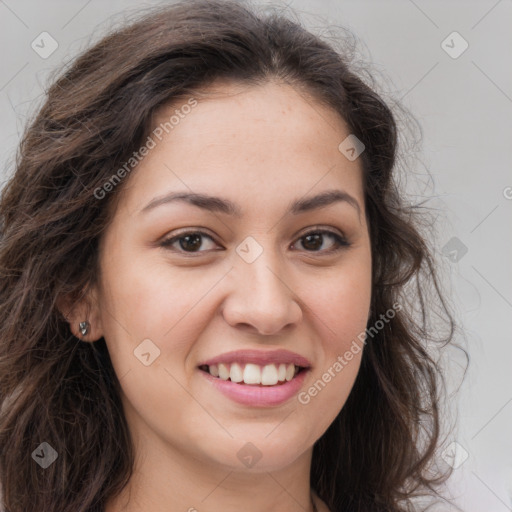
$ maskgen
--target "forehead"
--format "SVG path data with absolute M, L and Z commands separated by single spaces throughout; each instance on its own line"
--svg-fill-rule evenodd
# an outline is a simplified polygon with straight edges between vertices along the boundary
M 208 193 L 214 195 L 228 196 L 241 206 L 243 212 L 250 207 L 269 208 L 288 200 L 335 188 L 345 191 L 364 203 L 360 160 L 350 161 L 339 151 L 338 146 L 350 133 L 346 124 L 337 112 L 323 105 L 305 93 L 289 85 L 270 82 L 262 85 L 252 86 L 228 83 L 219 83 L 193 96 L 181 98 L 161 108 L 153 118 L 151 133 L 154 145 L 130 177 L 126 192 L 126 200 L 132 211 L 139 210 L 155 196 L 170 191 Z

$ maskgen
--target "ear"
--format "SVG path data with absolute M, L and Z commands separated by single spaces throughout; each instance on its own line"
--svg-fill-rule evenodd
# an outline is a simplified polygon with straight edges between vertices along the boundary
M 96 341 L 103 336 L 103 331 L 101 321 L 100 307 L 97 290 L 95 286 L 91 286 L 78 298 L 74 295 L 61 296 L 57 300 L 57 307 L 60 312 L 68 323 L 71 331 L 73 335 L 83 341 L 92 342 Z M 83 335 L 80 330 L 80 323 L 86 321 L 90 324 L 87 334 Z

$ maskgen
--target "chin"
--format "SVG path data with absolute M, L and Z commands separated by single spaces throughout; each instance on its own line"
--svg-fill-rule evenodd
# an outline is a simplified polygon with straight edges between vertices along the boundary
M 252 429 L 244 429 L 245 435 L 237 435 L 227 443 L 216 442 L 217 449 L 212 454 L 211 447 L 215 442 L 210 445 L 210 457 L 215 463 L 223 465 L 231 471 L 255 473 L 260 472 L 270 472 L 280 470 L 294 463 L 313 443 L 307 443 L 304 438 L 285 436 L 286 432 L 277 433 L 278 428 L 272 433 L 272 429 L 277 425 L 273 425 L 271 429 L 265 429 L 265 433 L 260 432 L 262 428 L 254 429 L 255 435 L 251 435 Z

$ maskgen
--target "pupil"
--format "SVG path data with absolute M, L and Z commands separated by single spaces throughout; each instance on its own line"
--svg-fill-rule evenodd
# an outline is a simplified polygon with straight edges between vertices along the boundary
M 194 234 L 192 235 L 187 235 L 181 238 L 180 240 L 180 244 L 181 248 L 185 250 L 190 249 L 194 250 L 200 247 L 201 243 L 201 236 L 198 234 Z M 189 243 L 191 239 L 195 241 L 195 243 L 189 244 Z M 185 243 L 182 242 L 185 241 Z
M 306 248 L 313 249 L 318 249 L 321 245 L 321 234 L 311 234 L 313 235 L 308 235 L 305 237 L 305 241 L 307 241 L 303 244 Z M 314 240 L 313 244 L 308 247 L 308 242 L 312 240 Z

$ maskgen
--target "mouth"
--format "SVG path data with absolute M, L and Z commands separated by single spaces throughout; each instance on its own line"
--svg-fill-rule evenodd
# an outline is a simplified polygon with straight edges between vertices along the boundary
M 261 365 L 253 363 L 244 363 L 234 362 L 230 364 L 226 363 L 199 366 L 199 369 L 207 373 L 213 377 L 225 381 L 230 381 L 238 384 L 254 386 L 278 386 L 290 381 L 300 373 L 308 369 L 293 363 L 285 363 Z
M 272 351 L 250 350 L 240 350 L 226 353 L 209 360 L 200 362 L 197 368 L 211 386 L 232 401 L 251 407 L 273 407 L 283 405 L 294 397 L 300 390 L 311 367 L 310 361 L 296 353 L 281 349 Z

